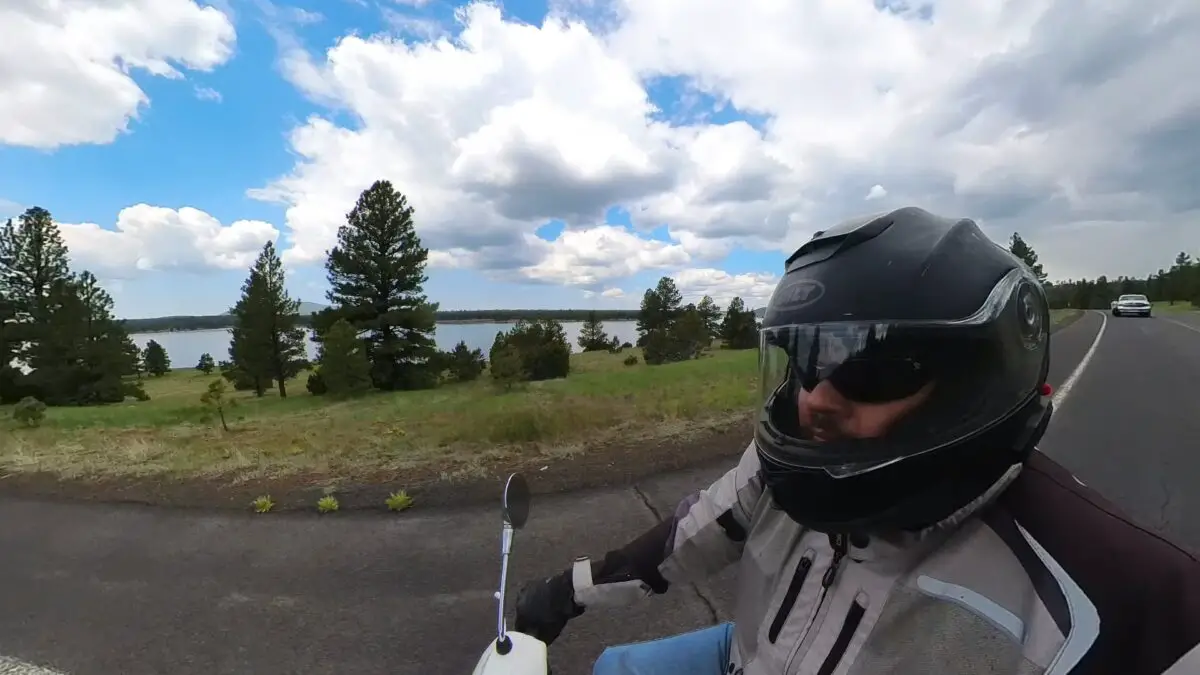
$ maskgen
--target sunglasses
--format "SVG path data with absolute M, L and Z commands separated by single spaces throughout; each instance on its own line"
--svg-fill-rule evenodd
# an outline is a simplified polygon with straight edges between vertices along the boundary
M 839 363 L 798 373 L 799 384 L 807 391 L 811 391 L 821 382 L 827 380 L 846 399 L 859 403 L 884 403 L 903 399 L 915 394 L 931 381 L 931 375 L 918 359 L 911 358 L 852 357 Z

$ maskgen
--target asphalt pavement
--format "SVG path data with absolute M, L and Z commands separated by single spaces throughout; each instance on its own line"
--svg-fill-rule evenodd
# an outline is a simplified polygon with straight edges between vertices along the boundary
M 493 591 L 499 574 L 498 509 L 400 515 L 348 514 L 319 518 L 304 514 L 207 514 L 129 506 L 76 505 L 0 498 L 0 675 L 46 675 L 28 663 L 70 675 L 374 673 L 401 675 L 467 673 L 495 631 Z M 1190 316 L 1161 319 L 1112 318 L 1093 312 L 1054 336 L 1052 384 L 1063 384 L 1088 353 L 1103 324 L 1105 332 L 1082 375 L 1073 381 L 1042 448 L 1143 520 L 1199 545 L 1200 461 L 1191 446 L 1200 433 L 1200 320 Z M 579 553 L 601 554 L 644 530 L 686 493 L 715 479 L 723 466 L 661 477 L 626 488 L 544 498 L 534 502 L 528 528 L 517 535 L 512 570 L 517 580 L 558 571 Z M 631 609 L 589 612 L 573 622 L 551 651 L 557 673 L 586 673 L 604 645 L 647 639 L 710 624 L 729 614 L 731 571 L 695 588 L 680 588 Z

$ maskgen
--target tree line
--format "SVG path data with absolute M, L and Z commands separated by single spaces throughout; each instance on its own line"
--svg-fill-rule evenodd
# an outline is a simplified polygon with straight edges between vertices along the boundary
M 584 321 L 594 312 L 602 321 L 633 321 L 638 317 L 638 309 L 606 309 L 598 310 L 576 309 L 499 309 L 495 310 L 439 310 L 435 312 L 435 321 L 443 323 L 488 322 L 505 323 L 514 322 L 520 319 L 553 319 L 566 322 Z M 228 329 L 236 323 L 232 314 L 217 315 L 185 315 L 123 320 L 127 331 L 134 333 Z M 312 324 L 312 314 L 298 314 L 296 325 L 309 328 Z
M 1162 268 L 1142 278 L 1121 276 L 1111 279 L 1104 275 L 1095 278 L 1049 282 L 1036 253 L 1017 233 L 1013 233 L 1009 249 L 1027 264 L 1044 285 L 1051 309 L 1109 309 L 1110 303 L 1125 294 L 1142 294 L 1151 302 L 1187 303 L 1200 308 L 1200 262 L 1185 252 L 1178 252 L 1170 268 Z
M 204 395 L 204 404 L 220 412 L 226 385 L 261 396 L 274 389 L 281 398 L 289 395 L 288 383 L 307 371 L 306 390 L 315 395 L 348 396 L 369 392 L 435 388 L 447 382 L 475 380 L 488 371 L 497 388 L 506 391 L 524 382 L 569 376 L 572 352 L 559 316 L 584 319 L 578 343 L 582 351 L 619 353 L 634 346 L 607 335 L 602 322 L 631 315 L 602 310 L 542 310 L 542 316 L 521 316 L 509 330 L 498 332 L 487 355 L 460 342 L 447 352 L 437 349 L 434 338 L 440 308 L 423 293 L 428 252 L 415 232 L 413 209 L 389 181 L 379 180 L 362 192 L 338 229 L 336 245 L 325 256 L 328 307 L 307 317 L 318 352 L 312 363 L 307 359 L 305 321 L 286 289 L 284 268 L 273 242 L 267 242 L 249 270 L 238 299 L 227 315 L 230 340 L 224 360 L 205 353 L 194 367 L 206 374 L 220 371 Z M 154 339 L 140 351 L 129 337 L 129 323 L 112 318 L 112 300 L 89 271 L 73 272 L 58 228 L 47 210 L 35 206 L 0 229 L 0 402 L 30 401 L 30 405 L 93 405 L 147 398 L 142 378 L 165 375 L 171 368 L 169 355 Z M 711 348 L 752 349 L 758 346 L 757 314 L 736 297 L 722 310 L 709 295 L 686 305 L 673 279 L 664 277 L 644 293 L 635 317 L 643 362 L 651 366 L 702 358 Z M 1192 300 L 1200 294 L 1200 266 L 1182 253 L 1171 268 L 1145 278 L 1046 283 L 1055 307 L 1102 307 L 1118 293 L 1137 292 L 1168 301 Z M 1009 246 L 1044 282 L 1046 275 L 1032 248 L 1015 232 Z M 503 312 L 454 312 L 460 319 L 503 316 Z M 635 366 L 640 360 L 630 353 L 624 363 Z

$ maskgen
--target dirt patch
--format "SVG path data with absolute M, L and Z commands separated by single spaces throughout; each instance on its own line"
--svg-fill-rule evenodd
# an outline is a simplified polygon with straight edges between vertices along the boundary
M 172 478 L 66 479 L 51 473 L 14 473 L 0 476 L 0 495 L 41 499 L 140 504 L 181 508 L 228 509 L 252 512 L 251 502 L 261 495 L 269 495 L 275 503 L 273 511 L 315 510 L 316 500 L 332 488 L 342 510 L 386 510 L 385 500 L 391 492 L 403 488 L 415 499 L 414 510 L 432 507 L 457 507 L 497 502 L 504 478 L 513 471 L 522 471 L 536 495 L 628 484 L 651 475 L 734 460 L 744 451 L 752 432 L 748 417 L 663 442 L 635 441 L 583 448 L 567 453 L 526 457 L 496 457 L 483 464 L 474 463 L 470 476 L 441 473 L 385 472 L 332 481 L 328 475 L 304 474 L 232 482 L 222 478 Z

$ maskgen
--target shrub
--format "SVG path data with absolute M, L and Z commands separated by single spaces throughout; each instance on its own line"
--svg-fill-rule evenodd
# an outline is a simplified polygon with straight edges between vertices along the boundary
M 317 508 L 320 513 L 327 513 L 336 512 L 339 508 L 338 500 L 332 495 L 327 494 L 327 495 L 321 497 L 317 502 Z
M 306 379 L 306 388 L 309 393 L 315 396 L 325 395 L 328 390 L 326 385 L 319 372 L 311 372 Z
M 45 403 L 31 396 L 26 396 L 19 401 L 14 408 L 12 414 L 13 419 L 20 425 L 30 428 L 34 428 L 39 427 L 45 418 L 45 412 L 47 407 Z
M 638 364 L 639 360 L 637 356 L 633 354 L 629 354 L 623 361 L 624 365 L 629 366 L 633 366 Z
M 491 357 L 490 369 L 494 385 L 505 391 L 511 390 L 515 386 L 522 382 L 526 381 L 525 373 L 522 366 L 521 356 L 516 347 L 512 345 L 504 345 L 497 351 L 494 347 Z
M 533 321 L 519 320 L 508 333 L 498 333 L 489 355 L 491 361 L 495 361 L 496 353 L 508 346 L 514 347 L 519 355 L 525 380 L 534 381 L 566 377 L 570 369 L 570 358 L 571 350 L 561 323 L 554 320 L 542 319 Z
M 445 354 L 444 359 L 445 368 L 450 371 L 451 375 L 456 381 L 464 382 L 476 380 L 483 371 L 486 365 L 481 349 L 470 349 L 464 341 L 459 341 L 451 351 Z
M 389 495 L 386 501 L 388 508 L 393 511 L 399 511 L 409 509 L 413 504 L 413 498 L 407 494 L 405 490 L 400 490 Z

